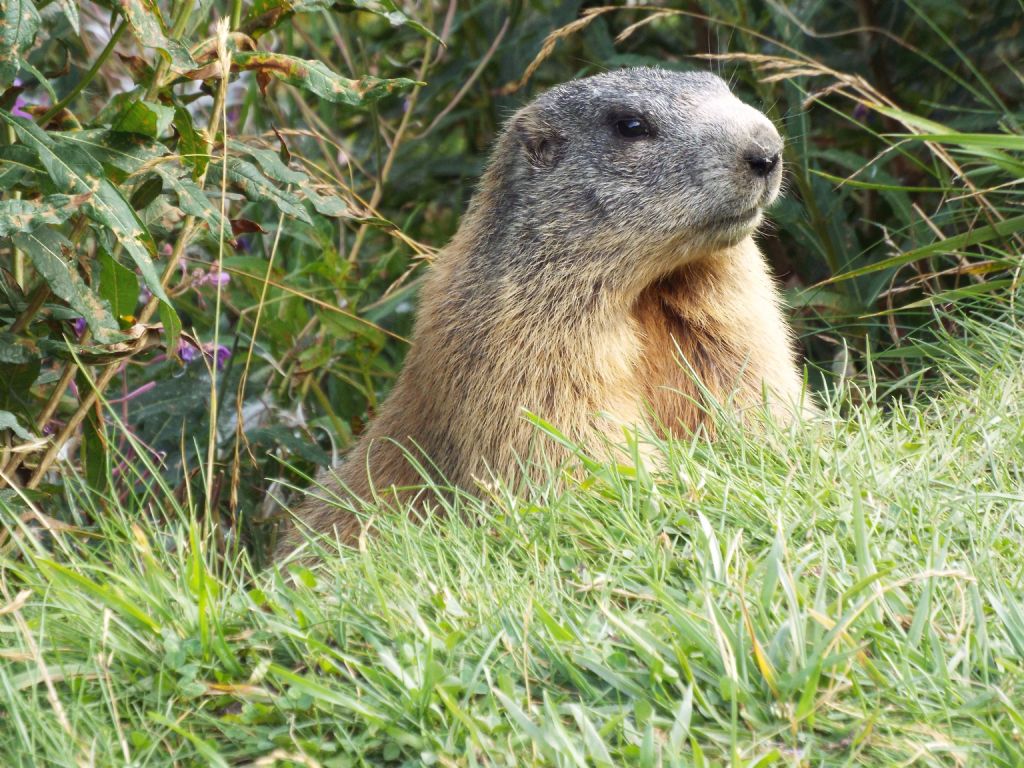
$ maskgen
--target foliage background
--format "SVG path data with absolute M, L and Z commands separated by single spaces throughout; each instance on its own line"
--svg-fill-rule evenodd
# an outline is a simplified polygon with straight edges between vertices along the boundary
M 88 527 L 96 515 L 61 478 L 70 470 L 83 475 L 95 498 L 123 505 L 157 482 L 195 503 L 217 525 L 223 546 L 263 547 L 289 489 L 342 454 L 390 387 L 407 346 L 419 274 L 455 230 L 500 124 L 513 109 L 551 84 L 611 67 L 645 63 L 682 69 L 712 67 L 778 122 L 787 138 L 788 192 L 761 241 L 787 293 L 816 388 L 881 379 L 883 393 L 911 394 L 930 376 L 920 351 L 952 309 L 969 313 L 975 299 L 1009 304 L 1020 276 L 1023 18 L 1019 2 L 696 2 L 605 9 L 578 2 L 419 2 L 397 6 L 390 0 L 260 0 L 253 4 L 6 0 L 1 66 L 6 144 L 0 153 L 2 200 L 0 325 L 4 503 L 39 502 Z M 214 20 L 226 18 L 232 34 L 218 41 Z M 220 64 L 229 54 L 236 65 L 225 82 Z M 546 57 L 523 77 L 540 51 Z

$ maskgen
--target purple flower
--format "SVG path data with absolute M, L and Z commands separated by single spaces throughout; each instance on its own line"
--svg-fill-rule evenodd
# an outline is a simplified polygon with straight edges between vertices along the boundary
M 232 354 L 231 349 L 223 344 L 215 346 L 211 343 L 204 344 L 201 350 L 190 342 L 183 339 L 179 342 L 178 355 L 184 363 L 190 364 L 199 359 L 202 354 L 214 363 L 219 371 L 224 369 Z
M 197 269 L 193 271 L 193 287 L 198 288 L 207 285 L 212 285 L 224 288 L 230 281 L 230 275 L 213 268 L 209 273 L 201 269 Z
M 13 115 L 34 121 L 35 117 L 24 108 L 31 105 L 31 102 L 19 93 L 11 110 Z M 23 86 L 23 81 L 19 78 L 15 78 L 12 84 L 13 87 L 20 88 Z M 44 106 L 49 104 L 49 100 L 43 95 L 39 103 Z
M 27 99 L 20 96 L 18 96 L 12 109 L 12 113 L 13 115 L 27 119 L 33 119 L 32 115 L 23 109 L 28 103 Z
M 76 335 L 79 339 L 83 336 L 87 328 L 87 324 L 84 317 L 77 317 L 73 322 L 73 328 Z
M 853 119 L 859 122 L 864 122 L 869 113 L 868 107 L 861 103 L 857 103 L 854 108 L 852 115 Z
M 178 355 L 185 364 L 191 363 L 198 359 L 200 355 L 200 350 L 188 341 L 180 340 L 178 347 Z
M 224 345 L 218 345 L 215 352 L 215 358 L 218 371 L 219 370 L 223 370 L 231 356 L 231 352 L 230 348 Z
M 12 109 L 12 114 L 27 119 L 32 119 L 32 115 L 21 108 L 28 104 L 27 100 L 20 95 L 19 94 Z M 20 78 L 16 78 L 11 85 L 16 88 L 22 86 L 22 82 Z

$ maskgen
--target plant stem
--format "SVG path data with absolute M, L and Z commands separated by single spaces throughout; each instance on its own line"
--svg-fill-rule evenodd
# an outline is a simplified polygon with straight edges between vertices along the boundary
M 33 292 L 26 309 L 18 316 L 7 331 L 12 334 L 18 334 L 25 328 L 50 294 L 50 289 L 48 283 L 42 282 Z
M 127 21 L 122 21 L 112 34 L 106 45 L 87 72 L 78 82 L 67 95 L 55 104 L 36 121 L 38 125 L 45 126 L 52 118 L 58 114 L 69 104 L 90 84 L 113 51 L 127 27 Z
M 22 250 L 12 245 L 13 277 L 15 282 L 20 288 L 24 289 L 25 254 Z M 7 124 L 6 131 L 7 144 L 12 145 L 17 143 L 16 133 L 14 129 L 13 125 Z M 15 200 L 20 200 L 22 196 L 21 190 L 15 190 L 13 194 Z
M 237 491 L 240 475 L 240 445 L 244 438 L 243 427 L 243 417 L 244 395 L 261 319 L 280 241 L 285 215 L 283 210 L 279 216 L 276 232 L 262 283 L 247 354 L 236 394 L 236 430 L 229 500 L 229 507 L 233 512 L 237 507 Z
M 227 36 L 231 27 L 219 21 L 218 26 L 218 53 L 221 65 L 221 80 L 214 106 L 215 112 L 219 113 L 223 122 L 222 165 L 220 199 L 220 231 L 218 235 L 218 247 L 217 262 L 218 274 L 222 274 L 225 236 L 224 227 L 227 215 L 226 200 L 228 171 L 229 133 L 226 110 L 226 97 L 231 67 L 231 54 L 227 46 Z M 210 367 L 210 410 L 206 468 L 205 519 L 213 520 L 212 489 L 217 437 L 218 397 L 217 381 L 218 368 L 216 356 L 220 338 L 220 319 L 222 300 L 223 283 L 218 280 L 215 300 L 214 315 L 214 335 L 213 339 L 214 357 L 213 363 Z M 215 131 L 211 136 L 211 140 L 215 140 Z M 235 0 L 236 7 L 239 0 Z
M 416 86 L 410 95 L 407 107 L 393 139 L 389 153 L 384 163 L 369 205 L 369 209 L 376 209 L 383 195 L 383 189 L 391 170 L 398 150 L 415 109 L 422 86 Z M 348 255 L 348 261 L 354 265 L 368 230 L 368 224 L 363 224 L 358 231 L 353 246 Z M 425 44 L 421 65 L 417 77 L 420 82 L 424 82 L 429 65 L 432 52 L 432 42 L 428 39 Z
M 29 489 L 36 488 L 55 460 L 61 448 L 70 438 L 121 366 L 115 363 L 110 365 L 102 372 L 89 392 L 84 393 L 78 407 L 46 452 L 26 485 Z M 197 217 L 189 215 L 183 220 L 182 229 L 161 280 L 164 287 L 168 285 L 197 227 Z M 214 106 L 210 121 L 209 132 L 211 143 L 219 128 L 219 124 L 227 89 L 227 80 L 221 80 L 216 93 Z M 159 300 L 153 295 L 138 315 L 138 322 L 144 324 L 149 322 L 159 307 Z M 65 387 L 75 372 L 75 364 L 70 364 L 61 380 Z M 200 188 L 205 186 L 206 174 L 197 181 Z M 168 350 L 169 354 L 173 354 L 174 350 Z

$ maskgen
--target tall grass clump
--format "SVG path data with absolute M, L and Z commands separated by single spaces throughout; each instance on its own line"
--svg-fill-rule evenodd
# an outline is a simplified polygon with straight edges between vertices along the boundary
M 197 522 L 198 510 L 154 486 L 128 504 L 106 499 L 102 516 L 82 479 L 68 479 L 79 516 L 99 522 L 88 532 L 42 514 L 2 514 L 9 533 L 0 549 L 0 713 L 0 758 L 4 765 L 759 765 L 1020 765 L 1024 690 L 1024 610 L 1020 548 L 1024 535 L 1024 382 L 1019 321 L 991 311 L 957 323 L 926 353 L 942 374 L 943 392 L 884 409 L 873 390 L 832 393 L 818 422 L 752 436 L 724 423 L 720 440 L 655 444 L 666 461 L 659 473 L 592 463 L 565 492 L 543 484 L 515 497 L 498 487 L 489 501 L 466 500 L 443 521 L 416 526 L 395 515 L 375 519 L 376 537 L 357 550 L 316 543 L 325 559 L 256 572 L 245 555 L 224 560 L 213 527 Z

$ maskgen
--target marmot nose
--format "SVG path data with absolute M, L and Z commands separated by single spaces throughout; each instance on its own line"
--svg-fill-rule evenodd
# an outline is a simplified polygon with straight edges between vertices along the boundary
M 780 160 L 780 153 L 768 154 L 761 151 L 753 151 L 745 154 L 743 158 L 755 176 L 762 178 L 766 177 L 773 172 L 778 165 Z

